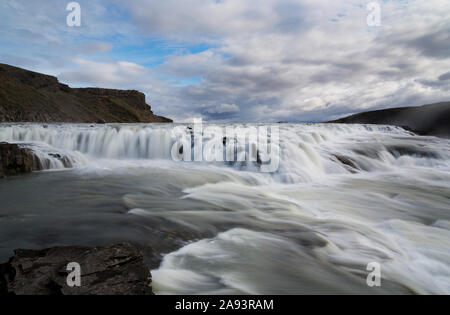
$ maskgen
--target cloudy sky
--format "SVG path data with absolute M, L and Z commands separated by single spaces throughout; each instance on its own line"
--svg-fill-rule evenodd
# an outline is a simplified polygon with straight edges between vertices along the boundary
M 81 7 L 81 27 L 69 27 L 66 21 L 68 0 L 0 0 L 0 62 L 54 75 L 63 82 L 75 87 L 92 86 L 140 90 L 146 93 L 148 101 L 155 112 L 182 121 L 196 116 L 211 121 L 298 121 L 323 121 L 370 109 L 418 105 L 450 99 L 450 0 L 379 0 L 381 25 L 374 25 L 376 10 L 367 7 L 371 1 L 339 0 L 77 0 Z

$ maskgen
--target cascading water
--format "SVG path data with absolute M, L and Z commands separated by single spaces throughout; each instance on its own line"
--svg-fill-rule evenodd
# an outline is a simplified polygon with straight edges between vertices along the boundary
M 414 140 L 407 144 L 403 143 L 404 139 L 413 139 L 409 133 L 400 128 L 384 126 L 310 125 L 282 125 L 280 144 L 280 167 L 274 172 L 282 182 L 299 182 L 311 180 L 325 174 L 344 173 L 360 170 L 370 171 L 387 170 L 397 165 L 412 163 L 425 164 L 438 167 L 449 155 L 448 147 L 431 138 L 421 142 Z M 172 159 L 171 151 L 174 144 L 180 137 L 180 129 L 185 131 L 182 135 L 191 138 L 192 128 L 188 126 L 174 128 L 170 125 L 155 126 L 151 125 L 112 125 L 108 126 L 86 125 L 65 125 L 13 125 L 0 127 L 0 141 L 23 143 L 34 149 L 39 154 L 48 154 L 51 150 L 70 155 L 75 165 L 85 165 L 89 159 L 130 160 L 145 160 Z M 212 139 L 211 135 L 202 135 L 205 146 Z M 59 168 L 57 163 L 49 166 L 51 168 Z M 217 125 L 218 129 L 226 126 Z M 343 161 L 342 156 L 347 162 Z
M 279 128 L 279 166 L 272 172 L 261 172 L 259 162 L 243 163 L 232 162 L 178 161 L 173 157 L 173 147 L 178 155 L 186 154 L 188 147 L 175 146 L 180 137 L 187 139 L 194 149 L 196 142 L 191 125 L 142 125 L 8 124 L 1 124 L 0 141 L 17 143 L 30 148 L 41 157 L 68 156 L 73 167 L 63 172 L 38 173 L 31 177 L 8 179 L 0 183 L 0 235 L 4 242 L 0 254 L 7 257 L 10 249 L 18 247 L 42 247 L 57 244 L 94 244 L 128 240 L 151 245 L 165 255 L 160 265 L 151 265 L 155 290 L 161 294 L 184 293 L 191 294 L 214 293 L 237 294 L 354 293 L 450 293 L 450 140 L 416 136 L 400 128 L 387 126 L 322 124 L 233 125 L 237 127 Z M 382 286 L 376 289 L 366 285 L 367 265 L 373 261 L 382 265 Z M 204 148 L 218 139 L 206 131 L 201 138 Z M 238 155 L 251 147 L 236 139 Z M 46 166 L 51 169 L 62 169 L 60 158 Z M 223 129 L 227 126 L 218 124 L 207 126 Z

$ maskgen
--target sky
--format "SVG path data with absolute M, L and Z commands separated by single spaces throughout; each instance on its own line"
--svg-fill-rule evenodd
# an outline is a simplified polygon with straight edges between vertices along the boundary
M 392 107 L 413 106 L 450 100 L 450 0 L 395 0 L 390 1 L 320 0 L 79 0 L 81 26 L 69 26 L 67 22 L 69 0 L 0 0 L 0 62 L 56 76 L 62 82 L 74 87 L 97 87 L 141 90 L 154 112 L 180 122 L 199 117 L 212 122 L 308 122 L 327 121 L 362 111 Z

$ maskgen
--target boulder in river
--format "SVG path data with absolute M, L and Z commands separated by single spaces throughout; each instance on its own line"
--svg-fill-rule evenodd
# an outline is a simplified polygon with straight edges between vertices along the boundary
M 358 171 L 359 169 L 355 164 L 354 162 L 349 159 L 349 158 L 342 155 L 338 155 L 337 154 L 333 155 L 339 162 L 346 166 L 349 171 L 353 173 L 356 173 L 357 169 Z

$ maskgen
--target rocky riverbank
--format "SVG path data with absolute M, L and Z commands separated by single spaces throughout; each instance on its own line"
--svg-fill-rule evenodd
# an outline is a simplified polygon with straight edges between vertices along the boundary
M 149 269 L 144 263 L 143 254 L 129 242 L 106 247 L 91 248 L 70 246 L 71 247 L 57 247 L 41 250 L 25 250 L 21 249 L 15 250 L 15 255 L 6 263 L 0 265 L 0 295 L 152 295 L 151 276 Z M 67 279 L 71 279 L 71 269 L 67 267 L 69 263 L 77 263 L 80 267 L 80 286 L 69 286 Z

